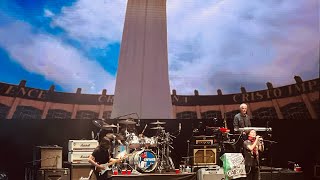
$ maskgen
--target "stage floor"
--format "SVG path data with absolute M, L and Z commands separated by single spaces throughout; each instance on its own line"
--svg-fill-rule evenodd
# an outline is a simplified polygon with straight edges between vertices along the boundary
M 167 172 L 165 173 L 160 173 L 162 174 L 157 173 L 153 173 L 134 175 L 112 175 L 112 180 L 126 180 L 130 179 L 141 180 L 196 180 L 197 178 L 196 173 L 181 173 L 179 174 Z
M 156 173 L 152 173 L 136 175 L 112 175 L 112 180 L 222 180 L 221 176 L 218 176 L 214 174 L 203 179 L 199 179 L 197 176 L 196 172 L 192 172 L 194 173 L 188 173 L 186 174 L 182 173 L 178 174 L 172 173 L 164 173 L 160 174 Z M 261 172 L 261 180 L 304 180 L 303 172 L 297 172 L 289 170 L 282 170 L 280 171 Z

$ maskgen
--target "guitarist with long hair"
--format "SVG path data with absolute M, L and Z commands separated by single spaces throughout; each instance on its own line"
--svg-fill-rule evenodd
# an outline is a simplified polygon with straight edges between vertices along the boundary
M 111 158 L 110 152 L 111 144 L 111 140 L 107 137 L 106 136 L 102 138 L 99 144 L 88 158 L 88 162 L 94 166 L 95 166 L 95 170 L 94 172 L 96 176 L 97 180 L 102 180 L 111 179 L 111 176 L 106 173 L 101 174 L 100 172 L 105 170 L 107 168 L 102 164 L 106 164 L 108 163 L 118 161 L 115 159 Z

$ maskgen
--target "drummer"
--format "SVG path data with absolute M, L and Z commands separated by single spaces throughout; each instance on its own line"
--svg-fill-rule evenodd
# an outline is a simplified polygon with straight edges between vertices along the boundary
M 120 126 L 120 131 L 119 133 L 124 135 L 127 136 L 130 134 L 135 134 L 135 135 L 139 133 L 137 127 L 138 127 L 140 126 L 136 126 L 136 123 L 133 118 L 129 118 L 121 123 L 121 120 L 120 123 L 122 124 L 124 124 Z M 139 134 L 139 137 L 143 137 L 143 135 L 141 134 Z

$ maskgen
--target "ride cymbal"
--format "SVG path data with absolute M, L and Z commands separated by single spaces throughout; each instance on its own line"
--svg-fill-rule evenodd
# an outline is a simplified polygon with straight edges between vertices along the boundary
M 158 125 L 162 125 L 167 123 L 165 122 L 155 121 L 157 122 L 152 122 L 149 124 Z
M 149 129 L 156 130 L 160 130 L 164 129 L 164 127 L 158 126 L 157 127 L 153 127 Z
M 132 120 L 126 119 L 128 120 L 122 120 L 118 122 L 121 124 L 126 124 L 127 125 L 132 124 L 136 124 L 136 122 Z

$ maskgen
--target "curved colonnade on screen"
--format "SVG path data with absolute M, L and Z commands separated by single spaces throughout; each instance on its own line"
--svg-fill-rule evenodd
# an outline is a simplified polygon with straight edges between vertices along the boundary
M 294 76 L 296 83 L 280 87 L 274 87 L 270 82 L 266 83 L 267 88 L 263 90 L 247 92 L 245 87 L 241 87 L 239 93 L 235 94 L 228 94 L 224 95 L 220 89 L 217 90 L 217 95 L 200 95 L 196 89 L 193 95 L 179 95 L 178 91 L 172 89 L 172 95 L 173 117 L 176 119 L 209 119 L 213 118 L 222 119 L 233 119 L 233 117 L 239 110 L 239 104 L 244 103 L 248 103 L 248 114 L 255 119 L 318 119 L 320 113 L 319 100 L 320 78 L 304 81 L 298 76 Z M 110 118 L 112 109 L 113 95 L 108 95 L 107 90 L 103 90 L 101 94 L 82 94 L 79 87 L 75 93 L 56 92 L 53 85 L 48 90 L 38 89 L 26 86 L 26 81 L 22 80 L 19 85 L 0 83 L 0 119 L 102 119 L 106 119 Z

